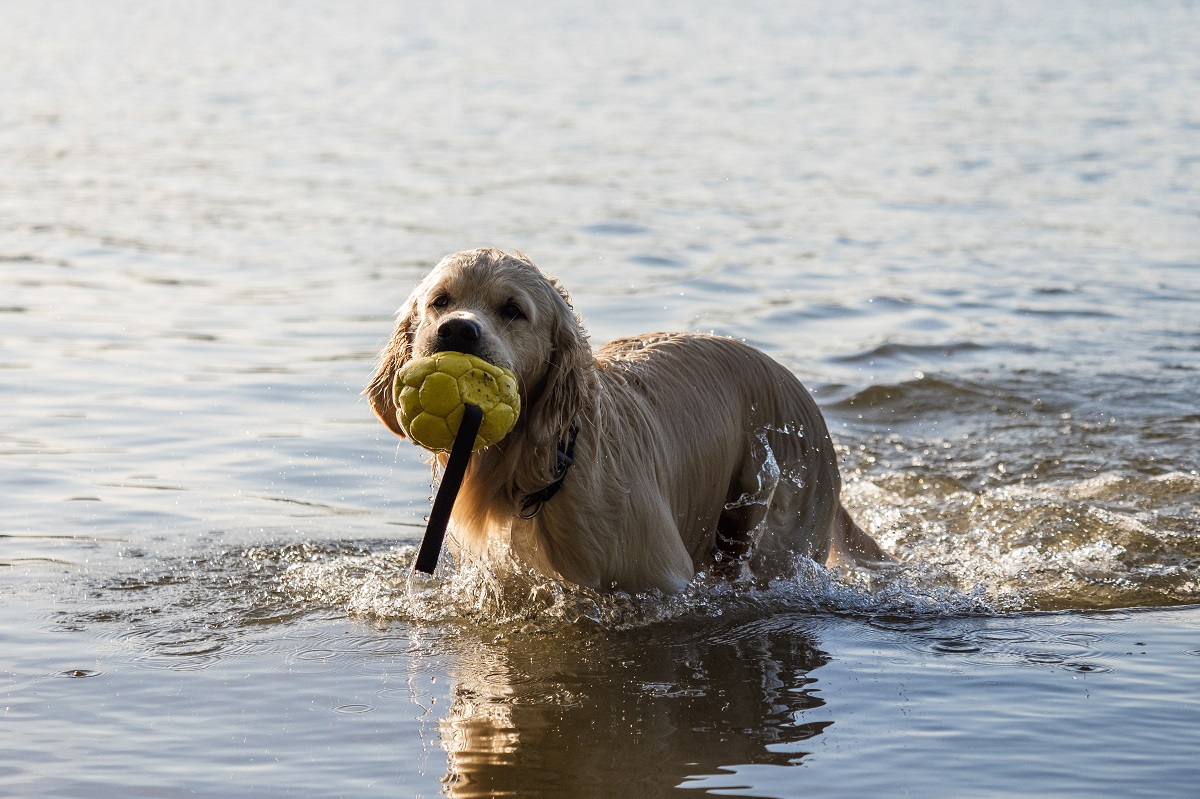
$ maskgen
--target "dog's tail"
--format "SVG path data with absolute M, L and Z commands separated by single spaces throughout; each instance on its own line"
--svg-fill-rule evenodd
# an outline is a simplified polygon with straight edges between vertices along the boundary
M 856 524 L 843 506 L 839 503 L 837 511 L 831 523 L 830 536 L 830 548 L 826 564 L 831 567 L 869 566 L 892 562 L 892 558 L 882 549 L 876 541 Z

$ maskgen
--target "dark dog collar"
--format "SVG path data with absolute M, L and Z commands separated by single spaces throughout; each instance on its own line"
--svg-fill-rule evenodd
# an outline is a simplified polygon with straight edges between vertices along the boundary
M 569 468 L 574 462 L 574 451 L 580 426 L 573 424 L 569 431 L 565 442 L 560 441 L 556 451 L 555 480 L 544 488 L 536 492 L 526 495 L 522 503 L 521 510 L 517 515 L 523 519 L 531 519 L 539 513 L 545 503 L 555 496 L 564 484 Z

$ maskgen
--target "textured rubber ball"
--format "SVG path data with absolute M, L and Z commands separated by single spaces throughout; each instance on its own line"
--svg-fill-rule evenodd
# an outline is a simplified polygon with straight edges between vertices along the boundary
M 514 427 L 520 412 L 520 401 L 516 377 L 510 370 L 494 365 L 475 356 L 456 352 L 442 352 L 430 357 L 410 360 L 396 374 L 393 392 L 401 426 L 415 443 L 432 451 L 450 452 L 462 418 L 464 405 L 468 403 L 479 407 L 483 413 L 483 420 L 473 446 L 473 451 L 497 443 Z

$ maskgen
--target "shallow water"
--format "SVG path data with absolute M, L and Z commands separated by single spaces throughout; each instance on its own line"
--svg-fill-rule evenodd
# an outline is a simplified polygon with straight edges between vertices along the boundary
M 1180 795 L 1196 783 L 1200 594 L 1200 189 L 1200 11 L 1193 4 L 878 3 L 570 5 L 168 4 L 0 3 L 0 480 L 6 504 L 0 523 L 0 796 L 660 795 L 686 791 L 748 796 Z M 708 329 L 749 340 L 790 366 L 818 396 L 842 452 L 847 506 L 899 561 L 878 575 L 831 575 L 812 568 L 795 580 L 757 588 L 699 582 L 678 598 L 601 596 L 532 578 L 502 587 L 475 568 L 448 569 L 435 584 L 410 586 L 406 577 L 432 489 L 420 451 L 393 439 L 358 397 L 395 310 L 425 269 L 447 252 L 483 244 L 518 248 L 566 282 L 596 342 L 647 329 Z

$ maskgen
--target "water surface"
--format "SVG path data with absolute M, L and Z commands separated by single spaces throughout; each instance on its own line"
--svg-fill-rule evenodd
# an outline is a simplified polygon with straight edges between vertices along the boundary
M 237 3 L 52 3 L 0 3 L 0 535 L 0 794 L 16 796 L 547 796 L 1180 795 L 1196 784 L 1200 579 L 1200 323 L 1200 12 L 1192 3 L 1031 3 L 572 4 Z M 826 412 L 842 456 L 847 506 L 899 561 L 878 575 L 831 575 L 817 569 L 768 588 L 697 583 L 678 597 L 601 596 L 534 578 L 503 587 L 477 568 L 449 569 L 436 584 L 411 587 L 406 578 L 432 490 L 422 453 L 378 425 L 359 395 L 399 305 L 422 273 L 446 252 L 483 245 L 517 248 L 565 281 L 596 343 L 653 328 L 716 331 L 759 345 L 805 380 Z

